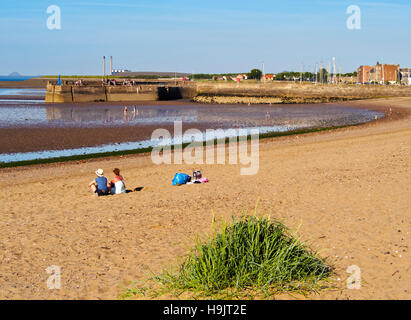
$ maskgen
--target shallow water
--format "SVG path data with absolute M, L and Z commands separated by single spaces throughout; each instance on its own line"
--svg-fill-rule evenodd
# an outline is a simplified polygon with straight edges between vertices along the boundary
M 173 123 L 175 121 L 183 121 L 187 123 L 215 123 L 224 128 L 231 127 L 246 127 L 268 125 L 328 126 L 354 124 L 373 120 L 375 115 L 382 118 L 382 114 L 362 109 L 356 109 L 335 105 L 330 105 L 326 107 L 318 105 L 262 106 L 247 106 L 181 105 L 128 106 L 126 110 L 124 106 L 94 105 L 90 106 L 66 105 L 62 106 L 45 104 L 35 100 L 0 100 L 0 127 L 29 127 L 33 126 L 56 127 L 100 127 L 131 126 Z
M 338 104 L 318 105 L 275 105 L 271 106 L 263 105 L 252 106 L 192 105 L 139 105 L 131 106 L 95 104 L 91 105 L 74 105 L 66 104 L 62 105 L 46 104 L 40 100 L 24 100 L 0 99 L 0 128 L 61 127 L 77 127 L 81 128 L 100 127 L 114 128 L 121 126 L 128 126 L 141 127 L 147 125 L 154 125 L 160 128 L 165 124 L 171 124 L 176 121 L 181 121 L 192 124 L 209 125 L 213 128 L 227 129 L 232 128 L 259 128 L 260 133 L 288 131 L 298 129 L 349 125 L 367 122 L 384 116 L 383 114 L 368 110 L 349 108 Z M 154 146 L 154 142 L 141 137 L 139 141 L 134 141 L 73 149 L 57 150 L 49 150 L 11 154 L 7 153 L 0 154 L 0 162 L 7 162 L 96 153 L 144 148 Z M 22 89 L 0 89 L 0 95 L 9 95 L 36 96 L 44 94 L 44 90 Z M 201 135 L 200 140 L 205 140 Z M 88 145 L 86 140 L 83 145 Z
M 45 96 L 46 94 L 46 90 L 44 89 L 16 89 L 0 88 L 0 96 Z

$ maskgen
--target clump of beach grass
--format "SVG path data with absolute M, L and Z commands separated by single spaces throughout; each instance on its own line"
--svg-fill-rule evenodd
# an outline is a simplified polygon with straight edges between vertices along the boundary
M 158 294 L 170 293 L 175 296 L 189 291 L 199 297 L 224 298 L 234 298 L 255 297 L 261 295 L 266 298 L 282 292 L 306 294 L 321 289 L 321 283 L 331 275 L 332 269 L 326 261 L 297 238 L 292 236 L 288 228 L 278 221 L 272 221 L 268 218 L 253 216 L 246 216 L 239 219 L 235 219 L 229 224 L 225 223 L 204 240 L 197 239 L 196 244 L 179 267 L 176 274 L 172 269 L 154 277 L 161 289 Z

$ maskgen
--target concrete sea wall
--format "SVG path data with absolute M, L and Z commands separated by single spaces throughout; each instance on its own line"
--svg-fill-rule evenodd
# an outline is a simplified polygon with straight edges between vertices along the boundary
M 358 99 L 376 98 L 398 96 L 411 96 L 411 87 L 407 86 L 342 85 L 327 85 L 303 84 L 286 82 L 258 83 L 250 83 L 244 82 L 238 83 L 230 82 L 226 83 L 210 82 L 199 82 L 197 85 L 197 93 L 193 100 L 200 103 L 215 104 L 288 104 L 321 103 L 342 101 Z
M 201 82 L 197 84 L 197 95 L 233 96 L 266 97 L 281 97 L 285 96 L 294 97 L 343 97 L 370 98 L 378 96 L 411 96 L 411 86 L 400 86 L 362 85 L 326 85 L 302 84 L 283 82 L 278 82 L 262 84 L 234 83 L 215 83 Z
M 139 101 L 173 100 L 180 99 L 194 99 L 194 101 L 210 103 L 309 103 L 385 97 L 402 96 L 411 97 L 411 86 L 405 86 L 355 85 L 328 85 L 300 84 L 283 82 L 267 83 L 239 83 L 197 82 L 176 85 L 142 84 L 131 86 L 104 86 L 100 85 L 86 86 L 79 86 L 47 84 L 46 102 L 53 103 L 76 102 L 106 102 Z
M 101 86 L 103 85 L 85 86 L 57 85 L 49 83 L 47 87 L 45 102 L 50 103 L 64 103 L 99 102 L 146 101 L 186 99 L 190 99 L 194 97 L 196 93 L 195 86 L 191 85 L 181 86 L 177 86 L 149 85 L 145 84 L 130 86 Z

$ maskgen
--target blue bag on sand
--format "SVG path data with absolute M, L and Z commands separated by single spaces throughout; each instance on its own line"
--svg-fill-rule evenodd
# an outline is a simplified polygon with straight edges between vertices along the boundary
M 176 173 L 173 180 L 172 179 L 172 184 L 173 186 L 187 184 L 185 183 L 189 182 L 191 177 L 189 175 L 182 173 Z

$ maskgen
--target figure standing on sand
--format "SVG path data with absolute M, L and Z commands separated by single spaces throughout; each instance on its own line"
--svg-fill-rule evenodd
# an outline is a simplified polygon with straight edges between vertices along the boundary
M 126 122 L 129 120 L 128 114 L 128 110 L 127 106 L 125 106 L 123 112 L 123 121 Z

